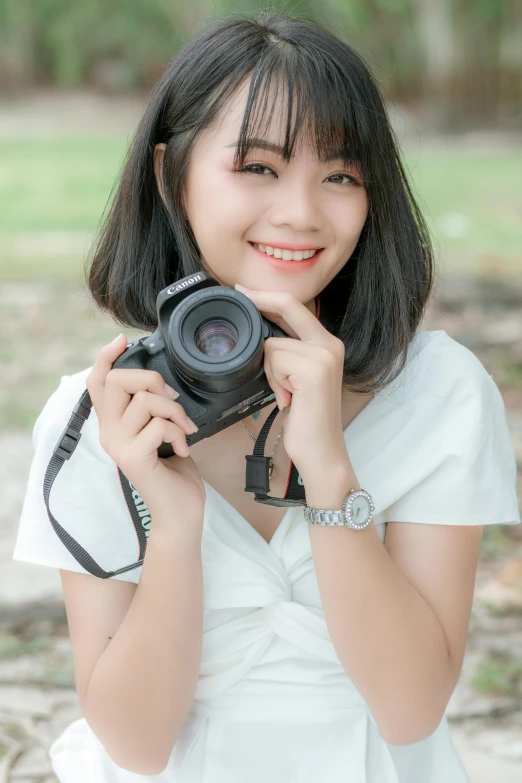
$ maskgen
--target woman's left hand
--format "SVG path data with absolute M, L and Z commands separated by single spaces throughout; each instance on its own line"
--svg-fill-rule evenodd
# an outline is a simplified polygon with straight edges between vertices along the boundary
M 328 332 L 306 306 L 289 293 L 253 290 L 236 285 L 236 289 L 248 297 L 263 315 L 286 332 L 290 337 L 271 337 L 264 341 L 264 372 L 278 402 L 283 408 L 284 446 L 305 484 L 326 471 L 350 466 L 342 424 L 342 384 L 345 350 L 343 342 Z

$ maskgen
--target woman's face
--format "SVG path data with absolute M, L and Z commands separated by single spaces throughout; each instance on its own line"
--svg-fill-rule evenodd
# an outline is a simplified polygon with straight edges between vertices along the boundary
M 221 118 L 201 135 L 193 147 L 184 194 L 186 213 L 202 256 L 220 284 L 232 287 L 237 283 L 253 289 L 290 292 L 315 314 L 314 299 L 344 266 L 354 250 L 366 219 L 368 208 L 367 192 L 362 179 L 356 168 L 347 168 L 341 160 L 321 164 L 309 147 L 300 144 L 288 166 L 275 151 L 258 148 L 250 150 L 244 164 L 252 168 L 241 173 L 234 170 L 233 159 L 245 107 L 248 87 L 246 83 L 221 114 Z M 276 267 L 265 253 L 253 247 L 253 243 L 276 248 L 323 248 L 315 262 L 301 265 L 294 260 L 288 268 Z M 281 108 L 274 109 L 271 126 L 264 140 L 280 146 L 284 138 Z M 156 147 L 156 167 L 161 159 L 163 144 Z

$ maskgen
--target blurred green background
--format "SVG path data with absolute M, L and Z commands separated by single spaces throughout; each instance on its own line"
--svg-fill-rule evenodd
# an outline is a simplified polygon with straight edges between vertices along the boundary
M 83 286 L 82 269 L 134 129 L 153 86 L 176 51 L 200 29 L 223 14 L 252 15 L 267 9 L 318 20 L 354 46 L 369 64 L 385 95 L 411 178 L 435 239 L 440 271 L 509 277 L 522 275 L 522 189 L 519 182 L 522 169 L 522 69 L 521 4 L 505 0 L 365 0 L 330 0 L 326 2 L 244 3 L 153 0 L 0 0 L 0 233 L 1 331 L 17 339 L 0 344 L 4 381 L 0 395 L 0 429 L 29 428 L 59 376 L 89 366 L 101 344 L 120 330 L 109 319 L 94 311 Z

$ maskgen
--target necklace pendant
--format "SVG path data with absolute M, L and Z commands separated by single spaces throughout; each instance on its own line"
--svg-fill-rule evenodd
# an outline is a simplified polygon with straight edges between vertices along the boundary
M 272 477 L 273 471 L 273 467 L 274 467 L 272 458 L 270 456 L 269 461 L 269 469 L 268 474 L 270 480 Z

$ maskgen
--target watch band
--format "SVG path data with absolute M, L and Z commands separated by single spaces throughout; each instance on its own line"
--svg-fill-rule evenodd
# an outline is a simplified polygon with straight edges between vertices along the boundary
M 343 502 L 342 508 L 338 510 L 312 508 L 308 506 L 305 507 L 304 512 L 305 520 L 313 524 L 336 526 L 347 526 L 357 530 L 363 529 L 369 525 L 372 520 L 375 507 L 372 497 L 366 490 L 359 489 L 350 491 Z M 359 497 L 363 497 L 365 499 L 368 509 L 365 520 L 360 523 L 356 522 L 352 514 L 352 507 L 354 500 Z

